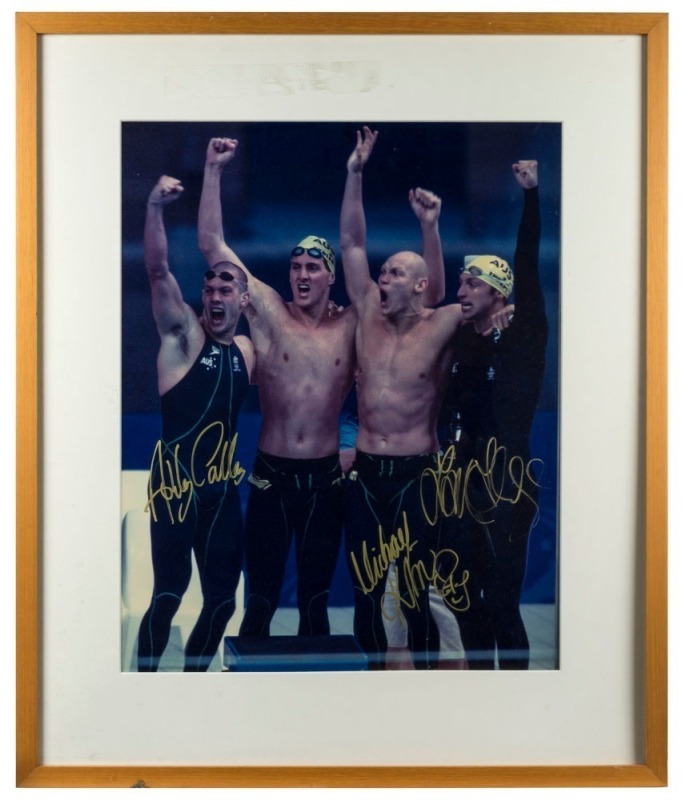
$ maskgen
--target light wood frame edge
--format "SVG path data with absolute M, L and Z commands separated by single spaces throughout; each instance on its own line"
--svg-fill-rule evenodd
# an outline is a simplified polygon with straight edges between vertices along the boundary
M 127 787 L 142 781 L 149 787 L 324 786 L 344 787 L 663 786 L 667 783 L 667 270 L 668 14 L 435 13 L 431 14 L 257 13 L 21 13 L 16 14 L 17 76 L 17 707 L 17 787 Z M 40 764 L 40 670 L 41 648 L 39 608 L 40 578 L 40 469 L 39 166 L 39 37 L 48 34 L 99 34 L 285 33 L 416 34 L 640 35 L 646 40 L 646 136 L 644 226 L 646 235 L 645 360 L 645 616 L 644 763 L 631 765 L 486 767 L 213 767 L 45 766 Z

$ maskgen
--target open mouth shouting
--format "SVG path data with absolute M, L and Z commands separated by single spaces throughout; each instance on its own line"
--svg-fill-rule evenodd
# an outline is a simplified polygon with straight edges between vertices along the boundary
M 209 315 L 211 323 L 215 325 L 219 325 L 224 321 L 225 317 L 225 311 L 223 307 L 214 306 L 209 309 Z
M 385 290 L 381 289 L 380 290 L 380 302 L 383 308 L 383 306 L 385 306 L 387 299 L 387 294 Z
M 297 283 L 297 288 L 299 295 L 303 298 L 307 297 L 311 290 L 310 284 L 305 282 Z

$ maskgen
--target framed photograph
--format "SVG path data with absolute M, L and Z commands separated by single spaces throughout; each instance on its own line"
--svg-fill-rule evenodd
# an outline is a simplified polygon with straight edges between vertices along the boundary
M 68 14 L 18 13 L 16 19 L 18 67 L 18 619 L 17 784 L 23 786 L 660 786 L 666 784 L 666 350 L 667 14 Z M 302 467 L 316 504 L 326 494 L 317 482 L 329 445 L 314 425 L 317 402 L 341 428 L 341 450 L 358 450 L 332 483 L 351 499 L 325 508 L 318 526 L 339 528 L 332 546 L 306 554 L 313 511 L 300 523 Z M 410 339 L 399 338 L 400 378 L 385 369 L 384 333 L 402 313 L 392 282 L 407 262 L 425 275 L 408 308 L 448 333 L 410 356 Z M 199 386 L 229 378 L 231 407 L 206 417 Z M 325 341 L 288 330 L 313 302 L 324 305 Z M 541 313 L 528 329 L 529 270 L 535 269 Z M 388 473 L 405 506 L 374 505 Z M 616 303 L 631 323 L 616 331 L 603 326 L 604 311 Z M 326 348 L 336 341 L 332 373 L 307 369 Z M 499 316 L 474 316 L 480 282 Z M 275 511 L 286 504 L 287 539 L 279 550 Z M 389 432 L 371 422 L 378 409 L 396 421 Z M 466 719 L 464 741 L 452 742 L 454 719 Z M 429 294 L 444 264 L 446 285 L 434 300 Z M 518 718 L 526 719 L 522 743 L 508 734 Z M 304 391 L 317 392 L 294 423 Z M 518 599 L 496 611 L 496 593 Z M 186 453 L 174 424 L 190 430 Z M 471 361 L 480 346 L 493 355 Z

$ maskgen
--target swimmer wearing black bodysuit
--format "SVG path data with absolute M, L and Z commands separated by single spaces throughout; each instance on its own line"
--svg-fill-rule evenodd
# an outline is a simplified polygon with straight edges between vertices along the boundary
M 235 595 L 242 567 L 243 526 L 237 486 L 238 477 L 230 473 L 230 446 L 236 434 L 236 417 L 249 385 L 248 371 L 242 354 L 237 344 L 224 345 L 207 337 L 204 346 L 185 377 L 161 397 L 162 435 L 150 474 L 149 487 L 154 588 L 151 603 L 142 620 L 138 644 L 138 670 L 155 671 L 168 641 L 172 619 L 189 584 L 192 568 L 191 554 L 194 550 L 203 596 L 203 606 L 187 643 L 185 654 L 185 671 L 206 671 L 216 653 L 226 626 L 235 609 Z
M 537 513 L 537 470 L 531 459 L 529 439 L 544 374 L 548 326 L 539 274 L 540 217 L 538 188 L 524 189 L 524 207 L 514 259 L 515 307 L 513 322 L 506 331 L 487 336 L 479 335 L 471 324 L 463 327 L 456 334 L 452 381 L 446 401 L 451 418 L 450 444 L 455 444 L 459 464 L 478 463 L 483 471 L 492 466 L 492 472 L 486 480 L 479 469 L 472 470 L 468 491 L 475 514 L 466 514 L 462 520 L 449 519 L 444 522 L 444 537 L 462 558 L 463 566 L 469 570 L 470 609 L 457 615 L 470 669 L 495 669 L 495 654 L 501 669 L 527 669 L 529 665 L 529 642 L 520 611 L 521 593 L 525 575 L 530 532 Z M 514 502 L 491 497 L 490 486 L 503 487 Z M 520 475 L 521 464 L 525 471 L 521 489 L 511 485 L 510 474 Z

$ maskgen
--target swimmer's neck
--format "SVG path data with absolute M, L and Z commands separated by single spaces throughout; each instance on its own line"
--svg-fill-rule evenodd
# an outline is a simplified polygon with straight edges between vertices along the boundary
M 326 300 L 313 306 L 303 308 L 292 301 L 288 302 L 287 305 L 289 312 L 294 319 L 311 328 L 316 328 L 329 317 L 329 301 Z
M 396 331 L 398 334 L 409 330 L 425 315 L 427 309 L 423 308 L 419 309 L 410 309 L 396 313 L 395 315 L 389 315 L 384 318 L 389 327 Z

